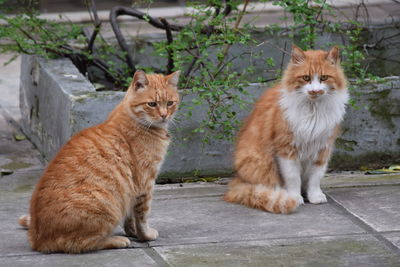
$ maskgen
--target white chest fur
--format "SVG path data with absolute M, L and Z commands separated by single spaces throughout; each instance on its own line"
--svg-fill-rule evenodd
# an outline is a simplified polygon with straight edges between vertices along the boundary
M 308 159 L 316 156 L 318 152 L 327 145 L 328 138 L 332 136 L 335 126 L 341 122 L 345 113 L 345 107 L 348 100 L 348 95 L 347 90 L 339 90 L 341 91 L 332 90 L 315 100 L 311 100 L 303 91 L 292 91 L 282 90 L 280 105 L 294 135 L 294 142 L 298 150 L 300 159 Z

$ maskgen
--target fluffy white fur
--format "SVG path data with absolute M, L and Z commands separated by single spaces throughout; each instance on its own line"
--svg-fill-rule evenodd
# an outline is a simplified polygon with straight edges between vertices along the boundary
M 302 160 L 310 160 L 310 157 L 315 157 L 318 151 L 324 147 L 327 143 L 327 139 L 331 136 L 336 125 L 342 121 L 345 113 L 345 107 L 349 97 L 348 96 L 347 90 L 332 90 L 325 84 L 320 82 L 314 78 L 311 84 L 308 84 L 299 90 L 294 91 L 282 90 L 282 96 L 280 101 L 280 105 L 284 111 L 284 114 L 295 136 L 295 144 L 299 151 L 299 158 Z M 323 90 L 326 92 L 315 100 L 309 98 L 307 91 L 309 90 Z
M 279 167 L 289 194 L 302 202 L 300 190 L 302 188 L 310 202 L 316 204 L 326 202 L 326 197 L 322 192 L 320 188 L 320 181 L 326 170 L 326 166 L 317 166 L 313 164 L 318 156 L 318 152 L 327 146 L 328 138 L 332 136 L 335 128 L 343 119 L 345 112 L 345 108 L 349 97 L 346 89 L 340 90 L 333 90 L 326 84 L 320 81 L 318 76 L 314 76 L 312 81 L 296 91 L 290 91 L 282 89 L 282 96 L 280 102 L 285 117 L 294 134 L 294 143 L 298 150 L 298 158 L 294 160 L 278 158 Z M 323 90 L 323 94 L 314 99 L 309 98 L 308 91 L 318 91 Z
M 285 184 L 285 188 L 290 196 L 297 200 L 300 205 L 304 203 L 303 197 L 301 195 L 301 172 L 302 168 L 299 160 L 294 160 L 278 157 L 278 164 L 280 167 L 280 171 Z

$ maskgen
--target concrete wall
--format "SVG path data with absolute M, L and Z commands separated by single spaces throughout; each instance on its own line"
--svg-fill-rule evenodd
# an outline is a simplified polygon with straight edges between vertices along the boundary
M 103 121 L 109 113 L 122 98 L 125 93 L 119 92 L 96 92 L 93 86 L 79 72 L 68 59 L 47 60 L 33 56 L 23 55 L 21 66 L 20 104 L 22 115 L 22 129 L 44 155 L 47 159 L 51 159 L 62 145 L 69 139 L 71 135 L 85 128 Z M 349 107 L 343 127 L 345 132 L 338 141 L 338 146 L 332 163 L 338 168 L 352 167 L 376 161 L 381 158 L 391 160 L 400 159 L 400 77 L 389 77 L 383 84 L 371 84 L 365 87 L 357 89 L 357 93 L 352 94 L 356 102 L 356 107 Z M 231 157 L 233 146 L 230 142 L 221 140 L 213 140 L 208 144 L 201 143 L 202 135 L 192 133 L 193 129 L 197 128 L 197 122 L 202 120 L 206 113 L 206 107 L 197 107 L 191 119 L 182 121 L 172 128 L 174 139 L 161 173 L 165 176 L 177 176 L 190 175 L 195 172 L 204 175 L 230 174 L 231 170 Z M 250 86 L 248 90 L 254 98 L 258 97 L 267 86 L 262 84 L 255 84 Z M 244 119 L 248 111 L 238 110 L 239 117 Z M 193 96 L 185 96 L 184 101 L 190 101 Z M 178 112 L 185 114 L 186 110 L 182 109 Z
M 270 32 L 264 28 L 257 31 L 253 31 L 251 35 L 255 43 L 251 44 L 232 44 L 227 56 L 233 60 L 231 70 L 239 73 L 253 82 L 257 82 L 259 78 L 266 80 L 271 78 L 275 78 L 276 70 L 286 66 L 289 56 L 282 51 L 290 51 L 293 38 L 289 29 L 283 28 L 277 32 Z M 374 74 L 382 77 L 395 75 L 399 77 L 400 73 L 399 65 L 400 57 L 397 44 L 400 42 L 400 35 L 396 35 L 399 31 L 395 25 L 386 24 L 384 25 L 375 25 L 366 29 L 362 33 L 363 41 L 368 44 L 380 43 L 379 49 L 372 49 L 368 50 L 368 56 L 363 64 L 369 66 L 368 71 Z M 142 34 L 131 40 L 130 46 L 134 61 L 137 66 L 146 67 L 156 69 L 166 69 L 167 59 L 160 57 L 155 51 L 153 44 L 165 40 L 165 33 L 161 34 Z M 349 45 L 349 37 L 342 34 L 325 32 L 321 34 L 319 32 L 316 42 L 316 48 L 321 49 L 328 49 L 335 44 Z M 250 66 L 254 69 L 254 74 L 242 73 L 244 69 Z M 215 49 L 210 48 L 208 52 L 211 59 L 215 60 Z M 265 59 L 272 58 L 276 66 L 267 66 Z M 294 41 L 299 43 L 300 36 L 295 36 Z M 381 38 L 393 36 L 393 38 L 386 41 Z M 261 55 L 258 59 L 255 55 Z

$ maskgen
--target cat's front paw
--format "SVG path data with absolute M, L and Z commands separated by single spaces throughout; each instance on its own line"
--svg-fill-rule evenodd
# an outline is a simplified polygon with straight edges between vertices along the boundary
M 326 195 L 320 190 L 319 191 L 313 192 L 308 193 L 307 197 L 310 203 L 315 204 L 319 204 L 326 203 L 327 201 Z
M 127 218 L 124 223 L 124 228 L 126 235 L 132 237 L 136 237 L 136 232 L 135 223 L 133 218 Z
M 140 234 L 140 236 L 138 233 L 138 238 L 142 241 L 152 241 L 156 239 L 157 239 L 158 235 L 159 235 L 157 230 L 149 227 L 146 231 Z
M 302 196 L 298 194 L 293 194 L 289 196 L 294 199 L 298 204 L 299 206 L 304 204 L 304 200 Z
M 136 237 L 136 231 L 134 227 L 135 226 L 129 225 L 124 225 L 124 229 L 127 236 L 132 237 Z

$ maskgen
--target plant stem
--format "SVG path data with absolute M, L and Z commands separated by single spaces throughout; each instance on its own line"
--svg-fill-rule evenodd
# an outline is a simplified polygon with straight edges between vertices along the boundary
M 244 15 L 247 7 L 250 0 L 245 0 L 245 2 L 243 6 L 242 10 L 238 16 L 237 20 L 236 21 L 234 26 L 233 31 L 237 31 L 237 30 Z M 223 55 L 221 59 L 219 61 L 217 68 L 218 69 L 222 66 L 223 62 L 225 59 L 227 55 L 231 45 L 229 44 L 225 44 L 223 50 Z

